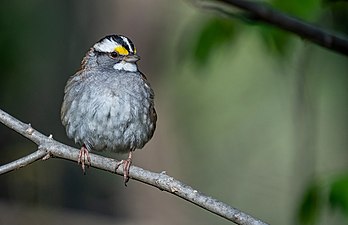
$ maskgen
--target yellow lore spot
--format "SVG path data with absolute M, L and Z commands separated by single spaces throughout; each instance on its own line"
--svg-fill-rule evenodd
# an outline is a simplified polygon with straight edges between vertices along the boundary
M 123 55 L 128 55 L 129 53 L 127 49 L 122 46 L 118 46 L 113 50 L 116 51 L 118 54 Z

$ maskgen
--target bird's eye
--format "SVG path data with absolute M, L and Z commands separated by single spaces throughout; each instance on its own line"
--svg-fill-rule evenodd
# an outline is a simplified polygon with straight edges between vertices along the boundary
M 112 58 L 116 58 L 118 55 L 118 53 L 114 51 L 110 53 L 110 55 Z

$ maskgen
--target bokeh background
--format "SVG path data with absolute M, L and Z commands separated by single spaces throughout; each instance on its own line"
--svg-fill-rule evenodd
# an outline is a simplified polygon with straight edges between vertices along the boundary
M 0 108 L 47 135 L 52 134 L 56 140 L 78 147 L 66 137 L 64 129 L 60 122 L 60 109 L 65 81 L 78 69 L 83 56 L 94 43 L 107 34 L 124 34 L 133 40 L 142 59 L 138 66 L 147 76 L 155 91 L 158 116 L 158 127 L 153 138 L 144 149 L 135 153 L 134 164 L 156 172 L 164 171 L 191 186 L 271 224 L 348 224 L 348 100 L 348 62 L 346 57 L 321 48 L 292 35 L 245 18 L 238 10 L 233 11 L 239 19 L 230 19 L 196 6 L 189 1 L 150 0 L 146 1 L 78 0 L 70 1 L 17 0 L 0 2 Z M 132 180 L 125 188 L 121 177 L 90 168 L 83 176 L 80 166 L 64 160 L 52 159 L 42 162 L 37 162 L 25 168 L 0 176 L 0 224 L 101 224 L 231 224 L 223 219 L 169 194 Z M 347 1 L 287 1 L 273 0 L 268 3 L 283 11 L 341 33 L 348 33 Z M 37 150 L 34 144 L 0 124 L 0 164 L 4 164 Z M 108 155 L 120 159 L 124 155 Z

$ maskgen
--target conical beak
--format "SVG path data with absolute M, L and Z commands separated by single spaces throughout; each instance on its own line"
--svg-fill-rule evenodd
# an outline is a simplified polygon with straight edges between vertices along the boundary
M 124 61 L 128 62 L 132 62 L 133 63 L 138 61 L 139 59 L 140 61 L 140 57 L 138 55 L 132 54 L 133 55 L 128 55 L 123 58 Z

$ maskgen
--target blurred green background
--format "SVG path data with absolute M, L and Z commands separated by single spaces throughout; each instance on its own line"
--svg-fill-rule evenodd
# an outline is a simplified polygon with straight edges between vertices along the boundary
M 346 57 L 321 48 L 287 33 L 254 21 L 230 19 L 196 7 L 188 1 L 145 1 L 77 0 L 73 1 L 5 0 L 0 3 L 0 108 L 46 134 L 52 134 L 56 140 L 78 147 L 66 137 L 59 115 L 65 81 L 78 69 L 83 56 L 91 46 L 103 36 L 114 33 L 127 35 L 134 42 L 141 57 L 139 67 L 147 76 L 155 91 L 158 116 L 158 127 L 153 138 L 144 149 L 135 153 L 134 164 L 156 172 L 164 171 L 197 189 L 271 224 L 348 224 L 348 87 L 348 61 Z M 85 177 L 76 163 L 55 159 L 37 162 L 25 168 L 0 176 L 0 224 L 208 224 L 230 224 L 229 222 L 171 195 L 132 180 L 125 188 L 121 177 L 89 168 Z M 267 3 L 281 10 L 337 32 L 348 34 L 348 3 L 344 1 L 296 0 L 273 0 Z M 35 151 L 36 146 L 1 124 L 0 129 L 0 164 L 4 164 Z M 124 155 L 108 155 L 120 159 Z M 236 9 L 236 16 L 243 15 Z

